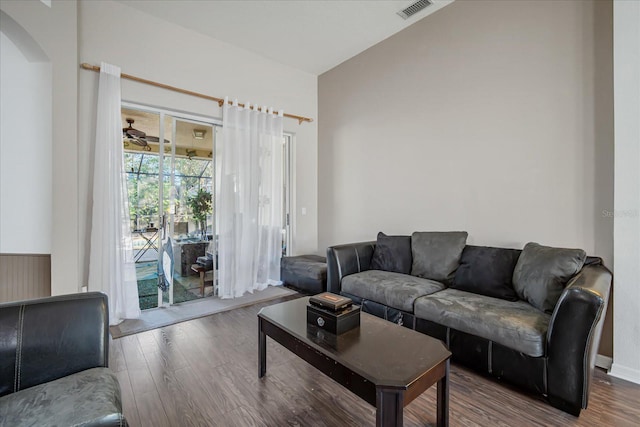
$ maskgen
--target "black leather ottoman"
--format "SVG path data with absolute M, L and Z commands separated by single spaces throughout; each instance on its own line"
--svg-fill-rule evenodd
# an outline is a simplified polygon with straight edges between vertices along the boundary
M 327 273 L 326 258 L 318 255 L 300 255 L 302 256 L 283 257 L 281 260 L 281 279 L 285 285 L 307 294 L 315 294 L 325 292 L 327 288 Z

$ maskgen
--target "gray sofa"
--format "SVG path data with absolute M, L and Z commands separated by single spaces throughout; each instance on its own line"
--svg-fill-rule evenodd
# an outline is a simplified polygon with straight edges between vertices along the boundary
M 0 426 L 126 426 L 128 422 L 123 418 L 119 384 L 116 376 L 108 367 L 109 340 L 107 296 L 101 293 L 93 292 L 45 298 L 5 304 L 0 304 Z
M 364 311 L 443 340 L 452 352 L 454 361 L 545 396 L 551 405 L 577 416 L 587 405 L 591 378 L 608 300 L 612 277 L 599 258 L 589 257 L 580 250 L 551 248 L 531 243 L 522 250 L 466 245 L 466 233 L 415 233 L 411 236 L 379 236 L 377 241 L 334 246 L 327 249 L 328 291 L 351 297 Z

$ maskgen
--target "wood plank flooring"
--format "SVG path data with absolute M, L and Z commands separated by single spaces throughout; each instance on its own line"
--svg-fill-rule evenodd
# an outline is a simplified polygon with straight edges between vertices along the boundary
M 122 391 L 124 413 L 131 426 L 260 426 L 273 427 L 296 426 L 375 426 L 375 409 L 323 375 L 269 338 L 267 343 L 268 373 L 261 381 L 257 376 L 257 313 L 261 307 L 297 297 L 293 296 L 263 303 L 113 340 L 110 346 L 110 366 L 117 374 Z M 640 426 L 640 386 L 611 377 L 599 369 L 594 376 L 588 409 L 577 418 L 551 407 L 540 398 L 478 374 L 452 363 L 450 387 L 450 426 Z M 435 426 L 436 390 L 434 386 L 405 408 L 405 426 Z

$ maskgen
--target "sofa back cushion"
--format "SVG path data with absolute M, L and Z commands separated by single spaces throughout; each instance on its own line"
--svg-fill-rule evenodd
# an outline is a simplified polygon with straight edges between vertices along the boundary
M 513 287 L 512 281 L 513 273 L 521 251 L 516 249 L 473 246 L 466 246 L 462 253 L 459 267 L 455 274 L 451 288 L 457 289 L 491 297 L 499 298 L 509 301 L 517 301 L 519 298 Z
M 377 238 L 377 242 L 373 254 L 370 268 L 373 270 L 380 270 L 399 273 L 410 274 L 412 266 L 411 236 L 389 236 L 379 231 Z
M 548 313 L 552 312 L 567 282 L 582 269 L 586 259 L 586 252 L 581 249 L 569 249 L 549 247 L 530 242 L 525 245 L 514 270 L 513 280 L 514 288 L 519 297 L 540 310 Z
M 415 276 L 446 283 L 450 283 L 459 265 L 462 252 L 466 244 L 468 232 L 414 232 L 411 237 L 412 259 L 412 265 L 411 274 Z

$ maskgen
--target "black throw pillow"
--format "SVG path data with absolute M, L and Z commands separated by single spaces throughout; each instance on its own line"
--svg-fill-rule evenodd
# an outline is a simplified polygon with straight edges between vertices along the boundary
M 406 274 L 410 274 L 412 266 L 412 261 L 411 236 L 388 236 L 380 231 L 377 236 L 377 240 L 372 259 L 370 268 L 374 270 L 379 270 L 402 273 Z
M 516 249 L 470 246 L 466 246 L 463 251 L 459 267 L 455 275 L 451 288 L 516 302 L 519 298 L 512 284 L 513 273 L 521 251 Z

